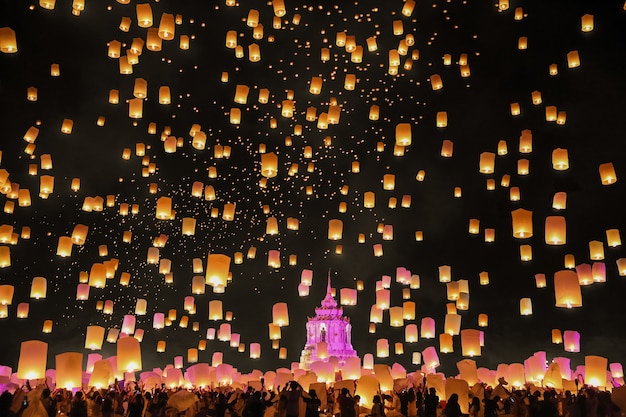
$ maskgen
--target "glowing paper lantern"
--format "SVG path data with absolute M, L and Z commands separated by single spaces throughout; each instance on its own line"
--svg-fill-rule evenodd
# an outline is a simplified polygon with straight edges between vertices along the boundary
M 82 370 L 83 354 L 78 352 L 66 352 L 61 354 L 56 355 L 55 359 L 56 363 L 56 386 L 69 390 L 76 388 L 82 387 Z
M 599 388 L 607 387 L 607 373 L 608 359 L 604 357 L 589 355 L 585 357 L 585 383 L 591 386 Z
M 132 337 L 118 338 L 117 345 L 117 366 L 119 371 L 131 372 L 142 369 L 141 347 L 138 340 Z
M 569 352 L 576 353 L 580 352 L 580 335 L 577 331 L 569 330 L 565 330 L 563 333 L 563 339 L 564 347 L 565 351 Z
M 599 169 L 601 181 L 602 185 L 609 185 L 615 183 L 617 180 L 615 170 L 613 164 L 611 162 L 607 163 L 600 164 Z
M 529 298 L 523 298 L 521 299 L 520 300 L 520 314 L 523 315 L 532 315 L 532 300 Z
M 553 169 L 560 171 L 569 169 L 569 164 L 568 153 L 567 149 L 555 148 L 552 153 L 552 163 Z
M 27 341 L 23 341 L 20 346 L 20 353 L 17 371 L 17 377 L 21 379 L 31 380 L 45 378 L 48 344 L 44 342 L 35 340 L 31 340 Z
M 578 51 L 575 50 L 573 51 L 568 52 L 567 57 L 568 68 L 575 68 L 580 66 L 580 59 Z
M 433 318 L 429 317 L 424 317 L 421 321 L 421 338 L 428 339 L 434 338 L 435 336 L 435 321 Z
M 174 38 L 175 30 L 175 19 L 173 14 L 163 13 L 160 20 L 158 31 L 158 35 L 160 39 L 167 40 L 171 40 Z
M 0 52 L 7 53 L 16 53 L 18 50 L 15 31 L 8 27 L 2 27 L 0 30 Z
M 569 308 L 582 306 L 582 298 L 579 280 L 577 273 L 571 270 L 564 270 L 560 271 L 557 271 L 554 276 L 554 283 L 556 307 L 564 307 Z
M 511 212 L 512 218 L 513 237 L 521 239 L 529 238 L 533 236 L 532 212 L 521 208 L 515 210 Z
M 409 123 L 400 123 L 396 125 L 396 134 L 395 143 L 400 146 L 408 146 L 412 143 L 411 124 Z
M 389 343 L 388 339 L 378 339 L 376 345 L 376 352 L 377 352 L 376 356 L 380 358 L 384 358 L 389 357 Z
M 206 283 L 214 287 L 220 286 L 225 287 L 227 283 L 230 266 L 230 257 L 223 254 L 209 254 L 207 259 L 206 276 L 205 274 Z
M 564 245 L 566 242 L 566 224 L 565 217 L 561 216 L 547 216 L 545 223 L 545 243 L 549 245 Z
M 608 229 L 607 231 L 606 229 L 607 244 L 608 246 L 613 247 L 621 246 L 621 239 L 619 229 Z
M 289 324 L 289 319 L 288 308 L 287 303 L 281 302 L 274 304 L 272 308 L 272 323 L 278 325 L 279 327 L 288 326 Z
M 32 281 L 31 286 L 30 297 L 35 299 L 46 298 L 47 286 L 47 282 L 46 278 L 42 277 L 34 277 Z
M 343 227 L 343 223 L 341 220 L 337 219 L 330 219 L 328 225 L 328 239 L 331 240 L 340 240 L 342 237 Z

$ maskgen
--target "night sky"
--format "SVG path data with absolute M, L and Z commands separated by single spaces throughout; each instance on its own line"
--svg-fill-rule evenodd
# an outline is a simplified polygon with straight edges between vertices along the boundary
M 391 306 L 402 306 L 408 284 L 396 281 L 397 267 L 419 276 L 420 286 L 409 291 L 415 305 L 418 328 L 423 317 L 434 317 L 438 334 L 444 331 L 448 286 L 439 280 L 439 266 L 450 265 L 452 281 L 468 280 L 470 308 L 459 311 L 462 329 L 483 329 L 485 343 L 476 365 L 493 369 L 500 363 L 522 362 L 538 350 L 583 365 L 585 355 L 601 355 L 616 363 L 626 361 L 625 319 L 626 277 L 620 276 L 616 263 L 626 252 L 608 244 L 606 230 L 617 229 L 626 238 L 624 210 L 626 76 L 626 13 L 623 1 L 511 1 L 507 10 L 495 1 L 418 1 L 409 17 L 403 14 L 402 0 L 310 3 L 285 0 L 285 16 L 276 17 L 271 2 L 149 1 L 155 29 L 164 13 L 180 17 L 172 40 L 163 40 L 160 51 L 149 50 L 147 41 L 128 75 L 119 72 L 135 38 L 147 39 L 148 29 L 137 25 L 136 1 L 86 0 L 83 11 L 73 13 L 71 0 L 58 0 L 52 11 L 35 2 L 0 0 L 0 28 L 10 27 L 16 34 L 18 52 L 0 54 L 0 171 L 9 173 L 0 197 L 0 225 L 14 238 L 0 244 L 10 250 L 10 266 L 0 267 L 0 285 L 12 284 L 16 291 L 1 323 L 0 364 L 17 369 L 20 342 L 34 339 L 49 342 L 49 367 L 54 367 L 54 354 L 84 350 L 85 330 L 91 324 L 120 329 L 124 315 L 134 314 L 136 299 L 147 299 L 147 315 L 137 315 L 137 329 L 142 329 L 143 370 L 166 366 L 193 348 L 224 321 L 208 321 L 208 301 L 222 300 L 224 312 L 232 312 L 232 332 L 240 334 L 244 353 L 219 340 L 209 340 L 198 360 L 210 363 L 213 352 L 224 352 L 224 361 L 244 372 L 288 367 L 298 360 L 306 339 L 305 324 L 325 295 L 328 270 L 339 301 L 339 290 L 364 284 L 355 306 L 343 306 L 351 320 L 353 344 L 360 356 L 376 352 L 377 338 L 389 339 L 390 355 L 376 363 L 400 363 L 412 372 L 411 354 L 439 344 L 438 337 L 404 344 L 404 354 L 394 354 L 394 343 L 404 341 L 404 328 L 389 326 L 389 311 L 370 334 L 370 310 L 383 277 L 390 277 Z M 565 255 L 573 255 L 576 266 L 604 263 L 607 280 L 581 286 L 583 307 L 570 309 L 555 307 L 554 273 L 565 269 Z M 192 295 L 193 261 L 198 258 L 204 267 L 209 253 L 230 255 L 232 279 L 221 294 L 207 284 L 205 294 Z M 76 301 L 77 286 L 94 264 L 117 260 L 118 266 L 104 288 L 91 288 L 88 301 Z M 288 303 L 290 324 L 282 329 L 281 347 L 287 348 L 288 359 L 280 359 L 267 334 L 274 303 Z M 549 216 L 564 216 L 567 226 L 567 243 L 557 246 L 544 243 L 545 219 Z M 71 235 L 76 225 L 88 226 L 87 240 L 67 257 L 56 255 L 59 237 Z M 533 237 L 522 239 L 512 237 L 512 210 L 532 210 Z M 171 261 L 172 284 L 146 256 L 161 235 L 168 237 L 159 257 Z M 579 331 L 580 353 L 565 352 L 563 344 L 552 344 L 552 329 Z M 460 336 L 454 335 L 454 353 L 440 353 L 441 371 L 453 376 L 462 357 Z M 129 100 L 135 99 L 137 78 L 147 83 L 141 118 L 129 118 Z M 261 172 L 262 150 L 278 155 L 278 175 L 266 179 Z M 363 49 L 361 63 L 336 40 L 342 31 Z M 411 145 L 394 149 L 397 124 L 410 124 Z M 153 330 L 153 314 L 177 311 L 177 318 L 165 329 Z M 156 219 L 158 198 L 171 197 L 174 219 Z M 46 299 L 30 299 L 31 282 L 36 277 L 47 278 Z M 569 169 L 555 170 L 551 155 L 556 148 L 567 149 Z M 603 186 L 598 168 L 613 163 L 618 182 Z M 314 271 L 309 296 L 297 294 L 303 269 Z M 496 153 L 494 173 L 478 171 L 482 152 Z M 341 108 L 338 122 L 324 127 L 317 122 L 335 105 Z M 327 239 L 330 219 L 344 222 L 341 240 Z M 194 124 L 207 135 L 204 150 L 192 146 Z M 41 198 L 40 183 L 43 176 L 54 176 L 54 191 Z M 235 31 L 244 57 L 225 45 L 228 31 Z M 85 198 L 101 197 L 105 203 L 101 210 L 84 211 Z M 602 241 L 604 259 L 591 259 L 590 241 Z M 182 218 L 196 219 L 195 235 L 182 235 Z M 520 315 L 520 298 L 532 299 L 533 315 Z M 281 267 L 268 267 L 268 252 L 280 250 Z M 114 301 L 113 315 L 96 310 L 97 301 Z M 566 208 L 553 209 L 554 194 L 567 193 Z M 226 203 L 237 204 L 233 221 L 221 218 Z M 170 87 L 171 104 L 159 104 L 159 88 Z M 293 117 L 282 116 L 283 102 L 293 95 Z M 257 10 L 262 30 L 248 26 L 250 10 Z M 581 16 L 593 15 L 593 31 L 581 31 Z M 261 343 L 261 359 L 249 358 L 249 343 Z M 247 102 L 235 102 L 237 86 L 248 86 Z M 519 141 L 526 129 L 532 136 L 532 149 L 523 149 Z M 568 53 L 577 50 L 581 65 L 568 69 Z M 532 260 L 521 261 L 520 245 L 532 246 Z M 112 41 L 119 41 L 122 58 L 108 56 Z M 184 310 L 184 298 L 194 295 L 195 315 Z M 260 61 L 250 62 L 249 45 L 259 45 Z M 394 74 L 389 54 L 404 49 Z M 320 94 L 309 92 L 314 76 L 323 80 Z M 384 175 L 395 175 L 395 189 L 383 189 Z M 375 208 L 364 206 L 364 193 L 375 192 Z M 267 219 L 276 218 L 279 233 L 267 234 Z M 115 344 L 104 341 L 101 355 L 115 355 Z M 16 317 L 19 303 L 29 304 L 28 318 Z M 19 190 L 30 192 L 31 205 L 20 205 Z M 31 144 L 23 137 L 33 126 L 40 131 Z M 447 112 L 447 127 L 436 127 L 439 112 Z M 528 160 L 529 174 L 518 173 L 519 160 Z M 379 120 L 370 120 L 370 106 L 380 106 Z M 545 274 L 546 288 L 537 288 L 535 274 Z M 495 242 L 485 242 L 485 229 L 495 229 Z M 193 196 L 193 183 L 202 182 L 203 196 Z M 480 313 L 489 316 L 488 327 L 477 326 Z M 74 122 L 70 133 L 61 132 L 65 118 Z M 470 219 L 479 220 L 478 233 L 469 233 Z M 240 124 L 230 123 L 234 108 L 241 112 Z M 441 155 L 445 141 L 453 143 L 451 155 Z M 43 322 L 53 320 L 52 333 L 42 333 Z M 383 226 L 393 227 L 393 240 L 382 235 Z M 345 88 L 346 76 L 356 78 L 355 89 Z M 545 120 L 553 105 L 560 121 Z M 216 191 L 214 200 L 203 197 L 208 185 Z M 155 352 L 159 340 L 168 342 L 165 353 Z M 288 229 L 288 218 L 298 219 L 298 230 Z M 118 90 L 119 104 L 110 103 L 111 90 Z M 374 37 L 378 50 L 368 51 L 368 38 Z M 258 102 L 264 88 L 269 91 L 268 103 Z M 189 49 L 181 49 L 181 35 L 189 37 Z M 128 286 L 119 283 L 123 272 L 131 275 Z M 131 20 L 127 32 L 119 28 L 124 17 Z M 507 154 L 498 156 L 499 143 L 506 142 Z M 179 142 L 173 153 L 165 148 L 171 140 Z M 541 104 L 532 104 L 534 91 L 540 92 Z M 488 285 L 479 282 L 481 272 L 488 272 Z M 375 256 L 374 245 L 382 244 L 383 256 Z M 36 87 L 36 100 L 27 98 L 30 87 Z M 321 61 L 322 48 L 328 48 L 329 61 Z M 527 49 L 519 49 L 520 37 L 527 37 Z M 59 64 L 59 76 L 51 76 L 52 64 Z M 229 157 L 220 157 L 222 147 L 230 147 Z M 512 115 L 512 103 L 519 104 L 519 115 Z M 123 242 L 124 232 L 132 232 L 132 241 Z M 235 264 L 235 253 L 243 254 L 243 263 Z M 188 316 L 188 327 L 179 325 L 182 316 Z M 145 147 L 145 156 L 137 156 L 137 147 Z M 521 198 L 511 201 L 516 186 Z M 439 75 L 443 88 L 433 89 Z M 70 186 L 80 178 L 78 191 Z M 139 211 L 124 213 L 135 204 Z M 361 172 L 352 172 L 356 160 Z

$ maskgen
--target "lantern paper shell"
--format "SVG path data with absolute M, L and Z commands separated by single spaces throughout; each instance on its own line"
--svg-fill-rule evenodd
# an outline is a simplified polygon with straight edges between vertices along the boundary
M 554 279 L 555 303 L 556 307 L 562 307 L 569 308 L 582 306 L 582 297 L 579 280 L 577 273 L 571 270 L 563 270 L 555 272 Z
M 2 27 L 0 30 L 0 52 L 7 53 L 16 53 L 18 50 L 15 31 L 8 27 Z
M 56 386 L 69 390 L 82 387 L 82 370 L 83 354 L 78 352 L 67 352 L 56 355 Z
M 48 344 L 44 342 L 35 340 L 21 342 L 21 344 L 17 372 L 17 377 L 21 379 L 31 380 L 45 378 L 47 358 Z
M 511 212 L 512 218 L 513 237 L 521 239 L 531 238 L 533 235 L 532 212 L 521 208 L 515 210 Z
M 288 308 L 287 303 L 281 302 L 274 304 L 272 308 L 272 323 L 278 325 L 279 327 L 288 326 L 289 324 L 289 319 Z
M 223 254 L 209 254 L 207 261 L 206 276 L 205 274 L 206 283 L 214 287 L 219 286 L 226 287 L 230 266 L 230 257 Z
M 130 372 L 142 369 L 142 361 L 140 344 L 138 340 L 132 337 L 118 338 L 117 345 L 117 365 L 119 371 Z

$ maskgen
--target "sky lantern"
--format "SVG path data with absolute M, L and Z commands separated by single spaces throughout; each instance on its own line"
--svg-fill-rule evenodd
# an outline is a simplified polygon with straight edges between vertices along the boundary
M 42 327 L 42 333 L 52 333 L 53 321 L 51 320 L 45 320 Z
M 268 178 L 272 178 L 276 176 L 278 171 L 278 157 L 275 153 L 271 152 L 269 153 L 265 153 L 261 155 L 261 172 L 264 177 Z
M 593 30 L 594 28 L 594 16 L 590 14 L 586 14 L 581 17 L 581 31 L 584 32 L 589 32 Z
M 7 53 L 16 53 L 18 50 L 15 31 L 8 27 L 2 27 L 0 30 L 0 52 Z
M 591 355 L 587 355 L 585 358 L 585 383 L 591 386 L 599 388 L 607 388 L 607 373 L 608 359 L 604 357 Z
M 590 259 L 595 260 L 603 260 L 604 258 L 604 246 L 602 241 L 593 240 L 595 241 L 589 241 L 589 251 Z
M 614 247 L 621 246 L 621 239 L 619 229 L 607 229 L 606 231 L 606 235 L 607 245 L 611 247 Z
M 17 306 L 16 317 L 19 318 L 28 318 L 29 310 L 29 304 L 27 303 L 19 303 Z
M 390 326 L 393 327 L 404 327 L 404 322 L 403 311 L 402 307 L 398 306 L 394 306 L 389 308 L 389 314 Z
M 357 303 L 357 291 L 356 289 L 348 288 L 343 288 L 341 289 L 340 290 L 340 304 L 343 305 L 356 305 Z
M 281 17 L 285 16 L 286 12 L 285 4 L 284 0 L 273 0 L 272 3 L 273 10 L 276 17 Z
M 562 270 L 556 272 L 554 275 L 554 284 L 556 307 L 564 307 L 569 308 L 582 306 L 582 298 L 579 280 L 577 273 L 571 270 Z
M 576 265 L 575 269 L 577 274 L 580 285 L 591 285 L 593 282 L 592 269 L 591 265 L 586 263 L 581 263 L 583 264 Z
M 42 277 L 34 277 L 31 283 L 31 287 L 30 296 L 31 298 L 40 299 L 46 298 L 47 286 L 47 282 L 46 278 Z
M 342 239 L 343 227 L 343 223 L 341 220 L 337 219 L 330 219 L 328 225 L 328 239 L 331 240 L 340 240 Z
M 139 119 L 143 117 L 143 99 L 138 98 L 134 98 L 129 100 L 128 99 L 129 109 L 129 117 L 133 119 Z
M 563 333 L 563 342 L 565 351 L 573 353 L 576 353 L 580 352 L 580 336 L 579 332 L 572 330 L 565 330 Z
M 578 51 L 575 50 L 573 51 L 568 52 L 567 57 L 568 68 L 575 68 L 580 66 L 580 59 Z
M 435 337 L 435 321 L 433 318 L 429 317 L 423 317 L 421 321 L 420 332 L 421 332 L 420 336 L 424 339 L 431 339 Z
M 438 267 L 439 275 L 439 282 L 450 282 L 451 280 L 451 266 L 447 265 L 442 265 Z
M 259 45 L 253 43 L 248 46 L 248 54 L 250 62 L 259 62 L 261 59 L 261 54 Z
M 520 307 L 520 315 L 526 316 L 527 315 L 532 315 L 532 302 L 531 298 L 521 298 L 519 303 Z
M 223 318 L 223 312 L 222 301 L 220 300 L 213 300 L 209 301 L 209 316 L 208 316 L 210 320 L 222 320 Z
M 528 38 L 523 36 L 518 38 L 518 49 L 521 50 L 526 50 L 528 47 Z
M 600 177 L 602 185 L 610 185 L 616 182 L 617 179 L 613 163 L 609 162 L 608 163 L 604 163 L 599 166 Z
M 388 339 L 387 339 L 382 338 L 377 340 L 376 345 L 376 356 L 380 358 L 384 358 L 389 357 L 389 343 Z
M 489 174 L 494 172 L 495 160 L 495 154 L 491 152 L 484 152 L 480 154 L 479 167 L 479 172 Z
M 153 24 L 153 16 L 151 7 L 149 3 L 142 4 L 136 4 L 136 9 L 137 25 L 142 28 L 150 28 Z
M 438 74 L 432 74 L 430 77 L 430 81 L 432 90 L 439 90 L 443 88 L 443 83 L 440 75 Z
M 56 367 L 56 386 L 62 388 L 69 390 L 79 387 L 82 387 L 82 370 L 83 354 L 78 352 L 67 352 L 56 355 L 55 359 Z
M 288 308 L 287 303 L 281 302 L 274 304 L 272 308 L 272 323 L 278 325 L 279 327 L 288 326 L 289 324 L 289 319 Z
M 158 35 L 161 39 L 166 40 L 173 40 L 175 33 L 175 19 L 173 14 L 163 13 L 160 20 L 158 31 Z
M 555 192 L 553 199 L 552 208 L 553 208 L 557 210 L 561 210 L 566 209 L 567 197 L 567 193 L 565 192 L 557 192 L 556 194 Z
M 370 311 L 370 317 L 369 321 L 372 323 L 381 323 L 383 318 L 383 310 L 378 307 L 376 306 L 378 305 L 372 305 Z
M 138 340 L 132 337 L 125 337 L 117 340 L 117 365 L 119 371 L 132 372 L 137 370 L 141 370 L 142 366 L 141 350 L 140 345 Z
M 201 275 L 194 275 L 192 279 L 192 293 L 197 294 L 204 294 L 205 292 L 205 279 L 206 278 Z
M 511 212 L 512 218 L 513 237 L 521 239 L 529 238 L 533 236 L 532 211 L 527 210 L 520 208 Z
M 230 269 L 230 257 L 223 254 L 209 254 L 207 258 L 206 276 L 205 274 L 206 283 L 214 287 L 219 285 L 223 286 L 227 285 L 228 274 Z
M 545 243 L 548 245 L 564 245 L 566 242 L 566 222 L 564 216 L 547 216 L 545 223 Z
M 411 124 L 409 123 L 398 123 L 396 126 L 396 131 L 395 144 L 402 146 L 408 146 L 412 143 Z
M 462 355 L 472 357 L 481 355 L 480 331 L 473 329 L 464 329 L 460 331 L 461 339 Z
M 461 323 L 461 316 L 457 314 L 446 314 L 444 321 L 444 333 L 451 335 L 458 335 L 460 331 Z
M 77 286 L 77 291 L 76 300 L 87 300 L 89 296 L 89 285 L 84 283 L 79 283 Z
M 17 377 L 21 379 L 31 380 L 45 378 L 47 358 L 48 344 L 44 342 L 35 340 L 29 340 L 21 343 L 17 372 Z

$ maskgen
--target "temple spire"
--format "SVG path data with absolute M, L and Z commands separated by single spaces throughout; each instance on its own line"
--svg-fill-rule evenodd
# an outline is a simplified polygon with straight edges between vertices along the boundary
M 327 288 L 327 292 L 325 297 L 322 301 L 321 305 L 325 308 L 335 308 L 337 307 L 337 303 L 332 294 L 332 290 L 330 282 L 331 281 L 330 268 L 328 274 Z
M 330 267 L 328 271 L 327 289 L 327 298 L 329 294 L 330 295 L 332 296 L 331 281 L 331 272 Z

